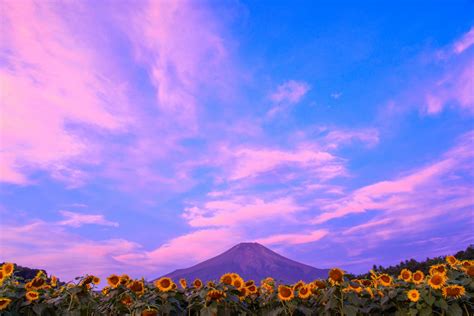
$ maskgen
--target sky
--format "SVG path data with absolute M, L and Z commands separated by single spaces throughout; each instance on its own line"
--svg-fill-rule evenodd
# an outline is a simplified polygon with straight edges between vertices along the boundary
M 339 267 L 353 273 L 367 272 L 373 265 L 391 265 L 410 258 L 418 259 L 455 253 L 474 242 L 474 1 L 249 1 L 19 1 L 0 1 L 0 102 L 0 260 L 34 268 L 42 268 L 66 281 L 83 274 L 127 273 L 134 277 L 154 278 L 178 268 L 184 268 L 221 253 L 239 242 L 258 242 L 287 257 L 320 268 Z

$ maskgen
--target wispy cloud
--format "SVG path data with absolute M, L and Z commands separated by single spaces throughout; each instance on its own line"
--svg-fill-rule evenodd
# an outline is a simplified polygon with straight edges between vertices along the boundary
M 328 230 L 316 230 L 308 233 L 300 233 L 280 234 L 269 236 L 264 238 L 258 239 L 256 241 L 265 245 L 273 245 L 277 244 L 292 245 L 304 244 L 314 242 L 319 240 L 323 238 L 328 234 Z
M 309 84 L 301 81 L 290 80 L 278 86 L 276 90 L 270 94 L 270 99 L 276 104 L 268 111 L 267 116 L 272 117 L 278 113 L 284 111 L 291 106 L 300 102 L 310 89 Z
M 64 210 L 58 211 L 65 219 L 57 223 L 60 225 L 66 226 L 79 227 L 88 224 L 92 224 L 96 225 L 107 226 L 118 227 L 119 223 L 106 220 L 104 216 L 99 214 L 88 214 L 78 213 Z

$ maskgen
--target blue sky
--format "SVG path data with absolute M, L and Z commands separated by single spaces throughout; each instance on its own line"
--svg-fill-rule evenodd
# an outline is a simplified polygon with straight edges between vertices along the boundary
M 2 3 L 1 83 L 0 220 L 1 260 L 46 269 L 64 279 L 86 273 L 105 275 L 113 272 L 150 277 L 197 263 L 243 241 L 257 241 L 293 259 L 319 267 L 340 267 L 355 273 L 367 271 L 373 264 L 395 264 L 404 259 L 451 254 L 473 243 L 473 129 L 474 5 L 471 1 L 360 2 L 338 1 L 178 2 L 158 1 L 79 3 L 8 1 Z

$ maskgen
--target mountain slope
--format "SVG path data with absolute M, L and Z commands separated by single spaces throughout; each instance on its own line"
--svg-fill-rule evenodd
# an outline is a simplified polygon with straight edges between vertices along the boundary
M 277 280 L 290 283 L 300 280 L 308 282 L 318 278 L 326 278 L 328 269 L 319 269 L 288 259 L 257 243 L 240 243 L 223 253 L 217 256 L 185 269 L 179 269 L 166 275 L 176 281 L 181 278 L 191 281 L 198 277 L 204 281 L 213 280 L 218 280 L 222 274 L 229 272 L 234 272 L 239 274 L 245 279 L 252 279 L 258 281 L 266 277 L 271 276 Z

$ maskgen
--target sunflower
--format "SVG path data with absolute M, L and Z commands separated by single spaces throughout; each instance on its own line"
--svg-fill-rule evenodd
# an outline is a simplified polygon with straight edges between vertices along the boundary
M 273 293 L 274 289 L 272 285 L 268 283 L 263 283 L 261 286 L 261 290 L 265 292 L 272 293 Z
M 398 278 L 406 282 L 410 282 L 412 278 L 412 273 L 411 271 L 407 269 L 403 269 L 400 273 L 400 274 Z
M 199 279 L 198 278 L 194 280 L 193 283 L 193 287 L 197 289 L 198 289 L 202 288 L 203 284 L 203 282 Z
M 86 276 L 82 281 L 80 284 L 83 285 L 88 285 L 93 282 L 94 276 L 90 275 L 88 276 Z
M 460 262 L 453 256 L 448 256 L 446 257 L 446 261 L 449 265 L 453 266 L 458 264 Z
M 423 272 L 419 270 L 417 270 L 417 271 L 413 273 L 412 278 L 412 282 L 416 284 L 421 284 L 423 281 L 425 277 Z
M 107 295 L 109 292 L 110 288 L 109 286 L 105 286 L 102 290 L 103 291 L 101 291 L 103 295 Z
M 247 287 L 253 285 L 255 285 L 255 281 L 253 280 L 249 280 L 245 282 L 245 286 Z
M 306 284 L 301 280 L 299 281 L 293 285 L 294 292 L 295 291 L 297 291 L 298 290 Z
M 92 283 L 96 285 L 98 285 L 100 282 L 100 278 L 96 276 L 93 276 L 93 278 Z
M 312 283 L 315 285 L 316 289 L 323 289 L 327 287 L 325 286 L 327 286 L 325 281 L 320 279 L 316 280 L 315 279 Z
M 428 280 L 428 284 L 434 289 L 439 289 L 443 287 L 446 282 L 447 279 L 445 275 L 443 274 L 438 273 L 431 276 Z
M 144 294 L 145 290 L 144 284 L 143 281 L 134 280 L 129 283 L 127 287 L 133 292 L 139 296 Z
M 146 309 L 142 311 L 141 316 L 157 316 L 158 314 L 158 310 L 157 310 L 153 308 L 146 308 Z
M 121 285 L 125 285 L 129 283 L 131 279 L 130 278 L 127 274 L 122 274 L 119 278 L 120 281 L 119 281 Z
M 439 264 L 431 266 L 429 271 L 430 275 L 438 274 L 442 274 L 445 275 L 447 271 L 446 266 L 445 264 Z
M 464 269 L 465 273 L 471 277 L 474 277 L 474 266 L 470 266 Z
M 473 266 L 473 261 L 471 260 L 464 260 L 460 262 L 462 263 L 461 264 L 462 268 L 467 268 L 471 266 Z
M 264 279 L 261 282 L 261 284 L 267 283 L 266 284 L 274 285 L 275 282 L 273 278 L 272 277 L 268 277 Z
M 29 301 L 33 301 L 39 299 L 39 293 L 36 291 L 27 291 L 25 295 L 27 300 Z
M 447 286 L 442 289 L 442 293 L 444 298 L 453 298 L 458 299 L 462 296 L 465 295 L 465 289 L 463 286 L 457 285 L 451 285 Z
M 46 276 L 46 274 L 43 270 L 39 270 L 36 275 L 35 277 L 38 278 L 42 278 L 40 277 Z
M 242 279 L 240 275 L 236 273 L 232 273 L 230 274 L 233 279 Z
M 167 292 L 173 289 L 173 285 L 174 283 L 170 278 L 166 277 L 163 277 L 155 281 L 155 285 L 160 291 Z
M 217 290 L 211 290 L 207 293 L 206 298 L 209 301 L 215 301 L 219 302 L 220 301 L 224 298 L 226 297 L 226 296 L 225 292 Z
M 107 281 L 111 288 L 117 288 L 120 283 L 120 277 L 114 274 L 113 274 L 108 277 L 107 276 Z
M 383 286 L 387 286 L 385 287 L 391 286 L 393 279 L 392 281 L 392 277 L 387 274 L 381 274 L 378 278 L 378 282 Z
M 52 276 L 51 279 L 51 280 L 50 282 L 51 286 L 55 287 L 57 286 L 57 282 L 58 280 L 56 276 Z
M 4 272 L 5 277 L 7 277 L 13 274 L 14 268 L 14 264 L 12 263 L 6 263 L 4 264 L 3 264 L 2 268 L 3 274 Z
M 207 287 L 211 288 L 215 288 L 216 286 L 214 282 L 212 281 L 208 281 L 206 285 L 207 285 Z
M 240 301 L 242 301 L 250 294 L 247 288 L 246 287 L 242 287 L 239 291 L 238 296 Z
M 0 269 L 0 284 L 2 284 L 5 278 L 5 276 L 2 269 Z
M 126 295 L 122 298 L 121 303 L 127 306 L 130 306 L 132 303 L 132 298 L 128 295 Z
M 420 294 L 418 290 L 414 289 L 410 290 L 409 290 L 407 294 L 408 299 L 413 302 L 417 302 L 419 300 L 420 296 Z
M 11 301 L 11 299 L 7 298 L 0 298 L 0 310 L 3 310 L 7 308 Z
M 329 271 L 329 282 L 333 285 L 337 285 L 343 282 L 343 280 L 344 272 L 340 269 L 338 268 L 334 268 Z
M 223 275 L 222 275 L 220 279 L 220 282 L 227 285 L 232 285 L 232 283 L 234 279 L 231 273 L 227 273 Z
M 180 281 L 179 282 L 182 288 L 185 289 L 186 289 L 187 285 L 187 283 L 186 279 L 182 278 L 178 280 Z
M 292 288 L 288 286 L 283 285 L 279 285 L 278 290 L 278 298 L 283 301 L 288 301 L 294 298 L 294 293 Z
M 39 289 L 43 288 L 46 284 L 46 282 L 43 278 L 39 277 L 35 277 L 31 282 L 29 282 L 31 289 Z
M 310 297 L 311 295 L 311 290 L 309 285 L 303 285 L 303 286 L 299 288 L 298 293 L 298 297 L 302 299 L 306 299 Z
M 373 282 L 370 280 L 366 279 L 362 279 L 361 281 L 360 279 L 360 284 L 366 287 L 370 287 L 371 286 Z
M 242 278 L 238 277 L 239 278 L 235 278 L 232 282 L 232 286 L 233 286 L 238 289 L 241 289 L 244 285 L 245 283 Z
M 255 284 L 251 284 L 253 285 L 246 286 L 246 288 L 249 292 L 251 294 L 256 294 L 258 290 L 256 285 Z

